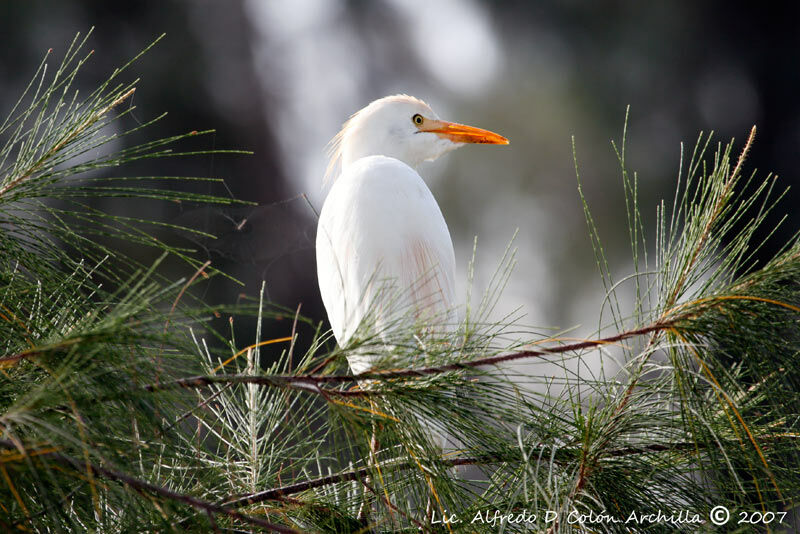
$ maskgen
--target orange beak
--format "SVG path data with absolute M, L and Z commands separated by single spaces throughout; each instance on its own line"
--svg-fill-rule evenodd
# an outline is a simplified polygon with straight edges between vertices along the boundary
M 457 143 L 469 143 L 490 144 L 509 145 L 508 139 L 496 133 L 486 130 L 466 125 L 444 121 L 428 119 L 423 125 L 419 126 L 419 130 L 426 132 L 433 133 Z

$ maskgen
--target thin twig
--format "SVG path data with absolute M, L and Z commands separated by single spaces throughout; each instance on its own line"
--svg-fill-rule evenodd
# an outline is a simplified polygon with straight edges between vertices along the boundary
M 429 530 L 425 525 L 407 514 L 394 505 L 385 495 L 381 495 L 372 487 L 368 484 L 366 480 L 361 480 L 361 483 L 377 498 L 381 499 L 390 510 L 397 513 L 416 525 L 421 532 L 428 532 Z
M 290 345 L 287 355 L 288 368 L 289 372 L 292 372 L 292 368 L 293 352 L 295 346 L 296 340 L 296 329 L 302 304 L 303 303 L 298 303 L 292 326 L 291 335 L 292 339 Z
M 210 402 L 232 387 L 233 383 L 228 383 L 217 391 L 189 410 L 188 410 L 161 431 L 165 434 L 178 424 L 192 415 L 195 411 L 204 407 Z
M 298 380 L 294 380 L 290 375 L 256 375 L 226 374 L 224 375 L 206 375 L 190 377 L 164 383 L 156 383 L 144 386 L 145 391 L 153 392 L 179 388 L 193 389 L 207 387 L 213 384 L 252 384 L 304 391 L 320 394 L 328 394 L 341 397 L 362 397 L 379 394 L 378 390 L 370 391 L 360 390 L 346 391 L 327 388 L 323 389 L 318 386 L 316 382 L 325 382 L 317 380 L 312 376 L 300 376 Z M 356 380 L 355 376 L 335 375 L 330 377 L 345 378 Z
M 173 302 L 165 323 L 164 330 L 166 332 L 169 326 L 170 320 L 180 300 L 186 291 L 201 274 L 207 277 L 203 271 L 211 264 L 211 260 L 208 260 L 200 266 L 183 286 Z

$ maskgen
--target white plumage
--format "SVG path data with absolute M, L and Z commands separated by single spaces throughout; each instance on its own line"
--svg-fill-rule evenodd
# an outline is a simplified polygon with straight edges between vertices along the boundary
M 341 164 L 341 175 L 336 178 L 320 214 L 316 242 L 318 278 L 322 297 L 336 340 L 343 347 L 361 326 L 364 334 L 377 333 L 387 341 L 395 331 L 412 331 L 410 324 L 418 325 L 420 333 L 432 332 L 443 333 L 455 325 L 455 302 L 454 288 L 455 262 L 452 241 L 444 218 L 432 194 L 414 167 L 466 143 L 508 144 L 506 139 L 489 131 L 439 120 L 430 107 L 418 99 L 403 94 L 376 100 L 351 117 L 334 140 L 330 170 Z M 349 356 L 350 369 L 357 374 L 369 370 L 375 362 L 375 355 L 361 353 Z

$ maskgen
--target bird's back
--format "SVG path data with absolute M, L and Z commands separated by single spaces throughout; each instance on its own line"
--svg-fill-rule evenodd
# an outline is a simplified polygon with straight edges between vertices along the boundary
M 337 341 L 343 346 L 360 327 L 365 334 L 376 333 L 386 340 L 399 332 L 412 333 L 416 330 L 442 332 L 453 327 L 455 262 L 452 243 L 446 223 L 432 194 L 416 171 L 397 159 L 381 156 L 369 156 L 358 160 L 347 168 L 334 184 L 321 212 L 316 241 L 318 279 L 323 300 Z M 354 373 L 366 371 L 371 365 L 372 357 L 351 358 L 351 367 Z

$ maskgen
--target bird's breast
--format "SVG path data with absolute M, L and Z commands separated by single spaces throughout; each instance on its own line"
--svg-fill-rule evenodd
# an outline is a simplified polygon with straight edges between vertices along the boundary
M 369 314 L 390 314 L 388 301 L 404 307 L 417 317 L 451 307 L 454 299 L 454 253 L 447 225 L 432 194 L 415 170 L 396 159 L 379 155 L 360 159 L 348 167 L 334 184 L 321 212 L 317 237 L 317 254 L 318 274 L 322 296 L 337 340 L 341 343 L 350 337 Z

